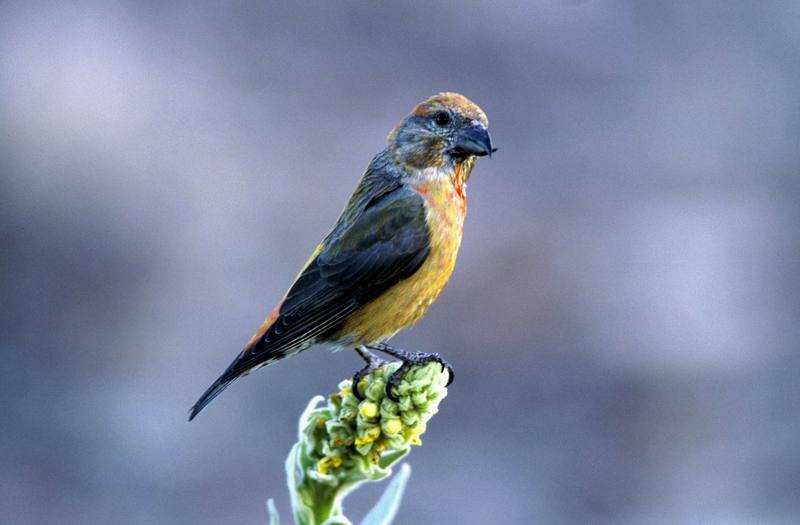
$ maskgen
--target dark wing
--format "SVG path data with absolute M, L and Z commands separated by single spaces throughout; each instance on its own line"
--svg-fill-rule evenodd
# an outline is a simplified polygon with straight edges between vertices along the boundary
M 305 347 L 339 326 L 356 310 L 402 280 L 414 274 L 427 257 L 430 249 L 424 202 L 420 195 L 396 182 L 379 188 L 364 196 L 360 212 L 345 223 L 340 222 L 325 240 L 323 249 L 306 267 L 290 289 L 280 307 L 278 316 L 260 339 L 244 350 L 192 409 L 190 419 L 237 377 L 256 367 L 277 360 Z
M 429 240 L 424 203 L 420 196 L 412 190 L 401 186 L 370 201 L 358 218 L 346 229 L 328 239 L 324 248 L 308 265 L 291 288 L 281 306 L 279 316 L 258 343 L 239 359 L 243 371 L 301 345 L 336 328 L 359 307 L 367 303 L 400 281 L 412 275 L 422 264 L 429 252 Z

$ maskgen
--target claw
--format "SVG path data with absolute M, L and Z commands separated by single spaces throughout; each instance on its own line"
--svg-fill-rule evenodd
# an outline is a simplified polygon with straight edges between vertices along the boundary
M 365 360 L 367 364 L 353 375 L 352 379 L 351 388 L 352 393 L 359 401 L 363 401 L 365 399 L 358 387 L 359 384 L 364 377 L 387 362 L 362 348 L 355 348 L 356 352 Z
M 395 389 L 408 371 L 413 365 L 421 365 L 433 361 L 439 363 L 442 367 L 442 372 L 447 371 L 449 376 L 447 387 L 454 381 L 454 371 L 452 366 L 443 358 L 437 353 L 428 353 L 422 352 L 406 353 L 401 356 L 402 362 L 402 366 L 392 374 L 387 382 L 385 391 L 387 396 L 393 401 L 398 402 L 398 398 L 394 393 Z
M 395 389 L 398 385 L 411 366 L 410 361 L 404 361 L 400 367 L 389 377 L 385 389 L 386 396 L 391 400 L 395 402 L 399 402 L 399 398 L 394 393 Z
M 362 379 L 374 369 L 368 363 L 367 365 L 355 373 L 352 378 L 351 389 L 353 394 L 359 401 L 363 401 L 365 398 L 361 393 L 358 386 Z
M 441 363 L 443 368 L 443 372 L 446 370 L 448 373 L 448 381 L 445 385 L 449 387 L 453 382 L 455 377 L 454 368 L 446 361 L 442 362 L 444 363 L 439 362 Z
M 378 344 L 366 346 L 365 348 L 385 353 L 402 361 L 401 367 L 392 374 L 387 382 L 385 390 L 387 397 L 396 402 L 399 400 L 394 394 L 395 388 L 412 365 L 419 365 L 434 361 L 442 365 L 442 370 L 448 372 L 449 376 L 447 387 L 454 381 L 454 374 L 453 367 L 437 353 L 415 352 L 410 352 L 400 349 L 394 348 L 385 343 L 376 343 Z

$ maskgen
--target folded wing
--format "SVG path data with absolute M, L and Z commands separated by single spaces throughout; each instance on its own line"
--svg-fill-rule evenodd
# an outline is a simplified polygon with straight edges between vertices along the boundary
M 323 248 L 306 267 L 289 290 L 279 309 L 278 315 L 262 336 L 249 345 L 197 402 L 190 412 L 190 420 L 231 382 L 247 372 L 303 349 L 333 332 L 355 311 L 418 270 L 428 255 L 430 249 L 424 202 L 420 195 L 397 182 L 372 187 L 368 194 L 357 195 L 361 200 L 358 214 L 340 221 L 323 243 Z

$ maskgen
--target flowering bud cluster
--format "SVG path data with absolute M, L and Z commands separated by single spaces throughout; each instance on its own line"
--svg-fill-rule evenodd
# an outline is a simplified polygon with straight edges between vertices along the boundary
M 317 482 L 332 484 L 358 479 L 374 479 L 384 477 L 386 455 L 393 461 L 408 452 L 410 445 L 421 445 L 420 436 L 426 431 L 426 423 L 438 410 L 439 402 L 446 396 L 448 376 L 439 363 L 433 362 L 410 368 L 393 391 L 398 402 L 389 399 L 385 392 L 387 380 L 401 364 L 395 363 L 383 365 L 363 378 L 357 386 L 364 400 L 359 400 L 352 392 L 351 379 L 339 383 L 339 392 L 331 395 L 327 404 L 311 413 L 304 433 L 307 440 L 307 453 L 316 460 L 316 469 L 308 474 Z
M 323 519 L 341 515 L 341 504 L 346 494 L 362 482 L 380 480 L 391 474 L 391 466 L 410 451 L 410 445 L 421 445 L 420 436 L 426 431 L 426 423 L 438 410 L 439 403 L 447 394 L 448 374 L 437 361 L 420 365 L 412 366 L 394 388 L 393 394 L 397 401 L 390 399 L 385 392 L 388 379 L 399 368 L 400 363 L 384 364 L 368 374 L 356 385 L 363 400 L 354 395 L 352 381 L 348 379 L 339 383 L 339 391 L 329 396 L 325 404 L 318 406 L 323 399 L 320 395 L 313 399 L 300 419 L 299 439 L 287 460 L 290 488 L 293 492 L 293 505 L 297 523 L 322 523 Z

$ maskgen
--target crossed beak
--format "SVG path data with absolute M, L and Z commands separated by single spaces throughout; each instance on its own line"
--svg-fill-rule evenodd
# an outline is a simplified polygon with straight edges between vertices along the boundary
M 487 155 L 491 157 L 492 153 L 497 150 L 492 145 L 491 139 L 487 129 L 483 124 L 477 123 L 459 131 L 455 138 L 453 145 L 448 151 L 451 156 L 462 159 L 472 155 L 480 157 Z

